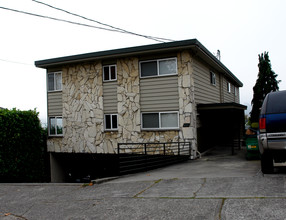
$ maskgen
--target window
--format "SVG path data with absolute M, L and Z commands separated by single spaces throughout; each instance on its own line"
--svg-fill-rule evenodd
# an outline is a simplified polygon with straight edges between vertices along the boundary
M 142 128 L 145 129 L 177 129 L 178 127 L 178 112 L 159 112 L 157 113 L 142 113 Z
M 215 73 L 211 72 L 210 73 L 210 81 L 212 85 L 216 85 L 216 77 Z
M 116 65 L 106 65 L 108 66 L 103 66 L 103 81 L 116 81 L 117 79 L 117 70 Z
M 157 76 L 172 75 L 177 74 L 177 59 L 175 58 L 170 58 L 168 59 L 164 59 L 148 61 L 144 61 L 140 62 L 140 71 L 141 77 L 150 77 Z
M 104 116 L 105 124 L 105 130 L 117 130 L 118 128 L 118 119 L 117 121 L 118 115 L 116 114 L 107 114 Z
M 58 91 L 62 90 L 62 72 L 51 72 L 53 73 L 48 73 L 48 91 Z
M 230 93 L 231 93 L 231 85 L 228 81 L 227 83 L 227 92 Z
M 62 136 L 63 134 L 63 128 L 62 121 L 62 117 L 50 117 L 49 120 L 49 135 L 54 136 Z

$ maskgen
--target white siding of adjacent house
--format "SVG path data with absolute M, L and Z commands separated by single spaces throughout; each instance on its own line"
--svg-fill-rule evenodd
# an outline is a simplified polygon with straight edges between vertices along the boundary
M 220 75 L 214 71 L 213 71 L 216 75 L 216 85 L 212 85 L 210 81 L 210 69 L 197 60 L 194 60 L 193 66 L 194 68 L 194 78 L 195 96 L 195 100 L 197 104 L 218 103 L 222 102 L 221 101 L 220 92 Z
M 144 78 L 140 78 L 140 104 L 142 112 L 151 112 L 164 111 L 179 110 L 179 105 L 178 82 L 178 75 L 173 76 L 160 77 Z

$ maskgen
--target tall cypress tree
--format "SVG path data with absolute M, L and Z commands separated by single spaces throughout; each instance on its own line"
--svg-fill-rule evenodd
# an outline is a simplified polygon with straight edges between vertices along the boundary
M 281 81 L 276 79 L 277 75 L 271 68 L 271 65 L 269 57 L 268 52 L 264 52 L 264 55 L 263 53 L 259 55 L 258 54 L 259 60 L 258 67 L 259 69 L 258 78 L 254 87 L 253 88 L 252 110 L 251 112 L 250 119 L 251 122 L 258 122 L 259 120 L 260 109 L 262 105 L 264 99 L 268 93 L 274 91 L 278 91 L 279 89 L 278 83 Z

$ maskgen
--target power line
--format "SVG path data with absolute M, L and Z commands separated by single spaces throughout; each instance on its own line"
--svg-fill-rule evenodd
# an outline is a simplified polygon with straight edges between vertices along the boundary
M 46 6 L 54 9 L 57 10 L 61 11 L 74 16 L 79 17 L 83 19 L 97 23 L 101 25 L 106 26 L 113 29 L 117 30 L 124 33 L 129 34 L 135 35 L 137 36 L 146 38 L 160 42 L 170 41 L 174 41 L 173 40 L 164 38 L 157 37 L 144 35 L 133 32 L 128 31 L 117 27 L 112 26 L 108 24 L 103 23 L 89 18 L 85 17 L 81 15 L 76 14 L 68 11 L 51 5 L 40 1 L 34 0 L 32 0 L 32 1 Z
M 35 66 L 32 64 L 24 63 L 20 62 L 7 60 L 3 59 L 0 59 L 0 61 L 12 63 L 24 65 L 26 65 Z
M 92 25 L 85 24 L 83 23 L 75 22 L 63 19 L 56 18 L 48 16 L 42 15 L 37 14 L 24 11 L 8 8 L 0 6 L 0 9 L 8 10 L 11 11 L 28 15 L 32 16 L 36 16 L 37 17 L 49 19 L 57 21 L 59 21 L 71 24 L 83 26 L 92 28 L 104 30 L 109 31 L 122 33 L 127 34 L 131 34 L 149 39 L 159 42 L 165 43 L 165 41 L 161 40 L 159 40 L 159 38 L 148 36 L 138 34 L 121 30 L 105 28 L 104 27 L 100 27 Z M 167 40 L 166 38 L 165 40 Z
M 4 7 L 0 6 L 0 10 L 1 9 L 12 11 L 15 12 L 29 15 L 39 17 L 53 20 L 58 21 L 64 22 L 72 24 L 79 25 L 92 28 L 100 29 L 110 31 L 123 33 L 125 32 L 121 32 L 113 29 L 109 29 L 101 27 L 91 25 L 75 22 L 62 19 L 52 17 L 48 16 L 41 15 L 28 12 L 18 10 Z

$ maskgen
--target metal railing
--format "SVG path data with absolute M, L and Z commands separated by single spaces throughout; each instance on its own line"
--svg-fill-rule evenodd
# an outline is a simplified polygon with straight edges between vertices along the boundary
M 167 142 L 163 143 L 118 143 L 119 172 L 119 174 L 124 174 L 137 172 L 144 171 L 176 163 L 183 161 L 188 160 L 191 155 L 191 142 Z

